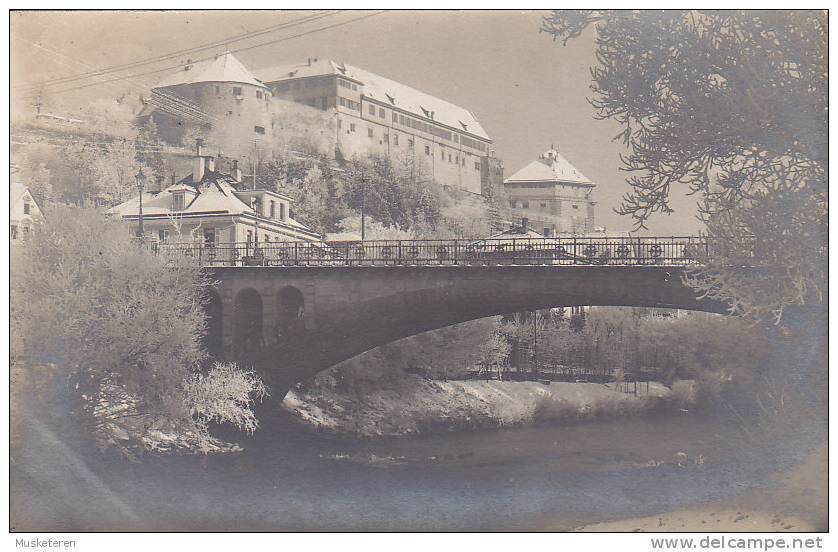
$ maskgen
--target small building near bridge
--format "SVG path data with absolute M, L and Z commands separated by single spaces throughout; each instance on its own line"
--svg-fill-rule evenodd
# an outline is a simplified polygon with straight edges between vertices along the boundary
M 109 215 L 119 217 L 128 223 L 130 234 L 140 236 L 140 201 L 142 210 L 143 233 L 146 239 L 160 243 L 196 244 L 208 249 L 239 247 L 246 250 L 271 242 L 302 241 L 321 241 L 320 235 L 291 217 L 292 197 L 266 189 L 250 189 L 244 184 L 236 161 L 230 161 L 232 175 L 217 171 L 216 158 L 204 155 L 199 144 L 194 161 L 192 174 L 166 187 L 154 187 L 109 210 Z

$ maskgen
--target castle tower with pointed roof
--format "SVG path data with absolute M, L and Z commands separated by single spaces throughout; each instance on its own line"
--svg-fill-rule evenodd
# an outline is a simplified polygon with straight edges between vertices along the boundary
M 243 159 L 251 153 L 254 141 L 264 141 L 271 133 L 271 91 L 264 85 L 229 51 L 211 58 L 195 62 L 189 61 L 175 73 L 167 77 L 154 88 L 140 118 L 150 118 L 157 126 L 162 138 L 168 143 L 190 145 L 194 136 L 189 135 L 190 127 L 226 156 Z
M 545 235 L 571 234 L 578 235 L 592 232 L 594 228 L 594 207 L 596 203 L 591 196 L 596 185 L 586 177 L 559 153 L 552 145 L 549 150 L 505 180 L 504 185 L 514 216 L 519 219 L 527 218 L 530 226 Z

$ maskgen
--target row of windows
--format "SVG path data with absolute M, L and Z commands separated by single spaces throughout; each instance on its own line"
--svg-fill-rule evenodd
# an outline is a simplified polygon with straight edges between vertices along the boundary
M 445 130 L 435 125 L 430 124 L 393 112 L 392 120 L 398 124 L 426 132 L 439 138 L 461 144 L 465 146 L 484 152 L 488 149 L 485 143 Z M 370 112 L 373 113 L 374 108 L 371 106 Z M 380 116 L 383 118 L 383 110 Z
M 358 111 L 360 111 L 360 103 L 354 101 L 343 97 L 339 97 L 339 104 L 344 107 Z
M 357 91 L 357 84 L 351 82 L 344 79 L 338 78 L 338 82 L 339 86 L 356 91 Z
M 469 138 L 465 136 L 462 136 L 460 142 L 464 146 L 479 150 L 480 151 L 485 152 L 487 148 L 486 144 L 482 142 Z
M 520 200 L 520 207 L 526 209 L 530 208 L 529 200 Z M 549 207 L 547 202 L 539 202 L 539 209 L 545 210 Z M 514 208 L 518 207 L 518 200 L 510 200 L 510 207 Z M 562 201 L 556 201 L 555 204 L 558 210 L 559 215 L 561 213 L 561 209 Z M 579 205 L 577 204 L 571 204 L 572 209 L 579 210 Z

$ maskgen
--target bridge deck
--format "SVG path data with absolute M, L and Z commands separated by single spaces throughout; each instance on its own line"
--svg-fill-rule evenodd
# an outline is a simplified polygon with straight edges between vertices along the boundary
M 176 258 L 189 257 L 197 259 L 201 265 L 209 267 L 240 266 L 422 266 L 524 265 L 688 266 L 701 264 L 701 259 L 711 254 L 711 243 L 706 237 L 579 238 L 549 238 L 458 240 L 401 240 L 290 242 L 248 242 L 226 243 L 199 242 L 179 243 L 151 243 L 156 252 Z

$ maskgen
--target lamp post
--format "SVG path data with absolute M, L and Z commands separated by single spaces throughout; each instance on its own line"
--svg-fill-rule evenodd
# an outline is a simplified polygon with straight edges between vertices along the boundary
M 135 176 L 136 181 L 139 192 L 139 236 L 142 240 L 144 237 L 144 231 L 142 203 L 144 189 L 146 181 L 146 177 L 143 172 L 141 168 Z

